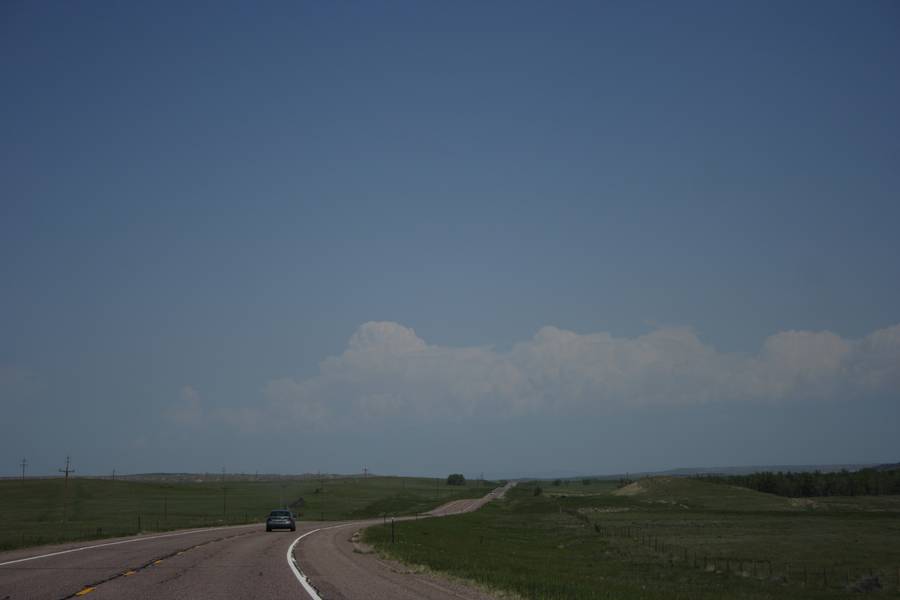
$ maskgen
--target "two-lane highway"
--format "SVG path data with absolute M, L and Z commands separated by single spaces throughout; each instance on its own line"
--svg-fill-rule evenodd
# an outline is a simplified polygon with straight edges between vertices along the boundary
M 79 545 L 72 544 L 0 554 L 0 600 L 37 599 L 59 599 L 85 596 L 98 597 L 174 597 L 168 591 L 175 586 L 157 584 L 168 575 L 186 571 L 205 562 L 225 549 L 250 547 L 255 540 L 263 540 L 263 545 L 274 545 L 272 535 L 267 540 L 261 525 L 182 531 L 165 534 L 141 536 Z M 278 536 L 285 547 L 290 543 L 289 535 Z M 285 586 L 297 583 L 289 577 L 283 577 Z M 113 589 L 116 595 L 107 595 Z
M 473 587 L 450 582 L 433 575 L 412 574 L 400 565 L 361 551 L 351 538 L 361 527 L 381 521 L 357 521 L 345 523 L 312 523 L 299 521 L 296 532 L 265 532 L 263 524 L 176 532 L 81 544 L 27 549 L 0 554 L 0 600 L 60 600 L 68 598 L 189 599 L 237 598 L 266 600 L 291 598 L 304 599 L 318 596 L 323 599 L 409 598 L 485 600 L 491 596 Z M 431 512 L 435 517 L 474 510 L 502 493 L 496 491 L 481 499 L 451 502 Z M 300 571 L 304 572 L 304 582 L 295 574 Z

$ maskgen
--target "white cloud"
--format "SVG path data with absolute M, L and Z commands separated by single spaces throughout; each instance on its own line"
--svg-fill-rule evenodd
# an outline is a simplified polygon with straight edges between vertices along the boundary
M 192 426 L 201 423 L 204 419 L 204 412 L 199 392 L 191 386 L 183 386 L 179 392 L 180 400 L 179 402 L 169 407 L 166 413 L 166 417 L 171 421 L 181 426 Z
M 755 356 L 722 353 L 702 341 L 688 328 L 664 327 L 634 338 L 616 338 L 607 333 L 580 334 L 551 327 L 541 328 L 533 338 L 503 352 L 481 347 L 452 348 L 427 344 L 411 329 L 394 322 L 372 322 L 363 324 L 351 338 L 344 353 L 322 361 L 319 374 L 302 380 L 287 378 L 271 381 L 265 386 L 262 406 L 232 411 L 225 416 L 231 424 L 252 430 L 259 422 L 331 428 L 361 420 L 402 415 L 421 420 L 544 413 L 596 414 L 612 407 L 674 405 L 716 402 L 837 399 L 900 391 L 900 325 L 877 331 L 861 340 L 848 340 L 829 332 L 786 331 L 769 337 Z

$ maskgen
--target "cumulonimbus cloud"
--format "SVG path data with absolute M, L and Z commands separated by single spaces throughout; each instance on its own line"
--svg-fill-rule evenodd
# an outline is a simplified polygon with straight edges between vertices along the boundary
M 618 338 L 606 333 L 581 334 L 548 326 L 539 330 L 533 338 L 502 352 L 483 347 L 447 347 L 427 344 L 412 329 L 393 322 L 367 322 L 358 328 L 342 354 L 322 361 L 318 375 L 303 379 L 285 378 L 267 382 L 261 405 L 243 409 L 227 418 L 233 424 L 259 422 L 327 426 L 356 420 L 398 416 L 423 420 L 544 413 L 597 414 L 609 408 L 722 402 L 845 399 L 900 391 L 900 324 L 877 331 L 860 340 L 849 340 L 829 332 L 788 331 L 769 336 L 758 353 L 747 355 L 720 352 L 701 341 L 690 328 L 664 327 L 634 338 Z
M 178 403 L 171 406 L 165 411 L 165 417 L 169 420 L 181 426 L 193 426 L 202 423 L 204 419 L 204 410 L 199 392 L 193 386 L 187 385 L 182 387 L 179 393 L 180 399 Z

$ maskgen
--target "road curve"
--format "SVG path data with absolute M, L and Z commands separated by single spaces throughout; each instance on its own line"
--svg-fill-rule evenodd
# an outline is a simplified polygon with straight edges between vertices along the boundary
M 455 584 L 448 584 L 436 577 L 406 576 L 399 566 L 379 560 L 373 555 L 355 554 L 348 540 L 353 533 L 372 521 L 339 522 L 335 529 L 323 529 L 336 524 L 297 522 L 297 532 L 265 532 L 262 524 L 182 531 L 76 544 L 24 549 L 0 554 L 0 600 L 128 599 L 207 600 L 225 598 L 268 599 L 309 598 L 286 560 L 289 550 L 300 535 L 318 530 L 297 543 L 295 557 L 314 584 L 322 586 L 324 598 L 468 598 L 479 600 L 489 597 Z M 437 516 L 475 509 L 498 494 L 493 493 L 483 499 L 453 502 L 432 511 Z
M 367 526 L 381 524 L 381 519 L 328 527 L 301 537 L 294 553 L 295 561 L 309 583 L 323 600 L 353 600 L 357 599 L 384 600 L 490 600 L 496 597 L 486 591 L 463 582 L 450 580 L 431 573 L 416 572 L 395 561 L 382 559 L 358 542 L 358 533 Z M 453 501 L 431 511 L 431 516 L 444 516 L 476 510 L 491 500 L 502 497 L 510 485 L 493 491 L 483 498 Z

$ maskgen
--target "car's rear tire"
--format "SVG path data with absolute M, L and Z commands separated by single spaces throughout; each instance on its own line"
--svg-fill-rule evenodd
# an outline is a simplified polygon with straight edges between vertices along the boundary
M 266 527 L 266 531 L 269 532 L 273 531 L 272 530 L 270 527 Z
M 294 532 L 296 531 L 296 527 L 291 527 L 290 531 Z

